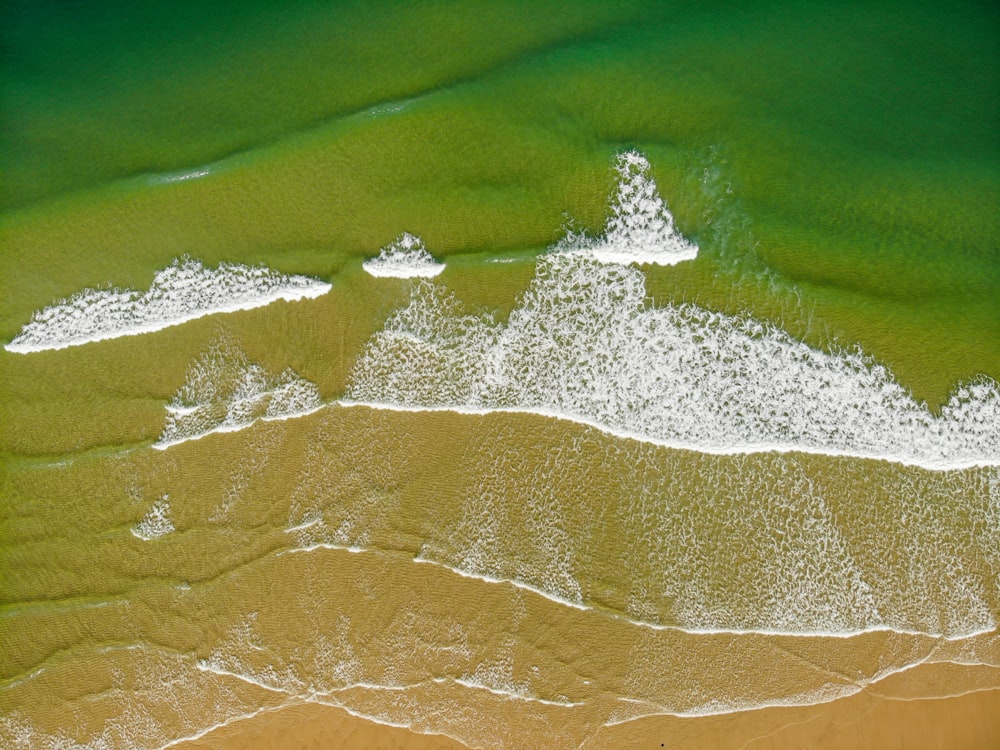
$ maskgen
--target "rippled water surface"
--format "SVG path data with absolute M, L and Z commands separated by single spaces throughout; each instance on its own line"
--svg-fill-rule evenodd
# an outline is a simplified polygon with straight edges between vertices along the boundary
M 759 3 L 259 3 L 7 3 L 0 12 L 2 122 L 0 130 L 0 448 L 5 466 L 0 483 L 0 746 L 161 749 L 243 717 L 310 702 L 479 747 L 597 747 L 613 729 L 645 716 L 703 717 L 759 707 L 827 703 L 869 690 L 909 700 L 1000 688 L 1000 313 L 1000 58 L 996 15 L 986 5 Z

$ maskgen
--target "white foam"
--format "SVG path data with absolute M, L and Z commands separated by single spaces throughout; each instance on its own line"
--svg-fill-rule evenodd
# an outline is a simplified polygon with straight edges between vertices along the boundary
M 151 541 L 175 531 L 175 527 L 169 515 L 169 495 L 165 495 L 157 500 L 149 510 L 137 524 L 131 528 L 131 534 L 144 541 Z
M 589 238 L 581 234 L 570 234 L 559 246 L 560 250 L 591 257 L 603 263 L 654 265 L 671 265 L 696 258 L 699 248 L 680 234 L 675 228 L 674 219 L 650 174 L 651 165 L 643 155 L 636 151 L 629 151 L 619 155 L 615 167 L 618 177 L 615 194 L 612 200 L 611 212 L 602 237 Z
M 258 420 L 273 421 L 303 416 L 322 408 L 323 404 L 317 387 L 288 369 L 275 376 L 259 365 L 249 362 L 243 353 L 230 343 L 222 341 L 209 348 L 188 370 L 185 382 L 167 408 L 167 415 L 163 432 L 153 447 L 163 449 L 216 432 L 229 432 L 244 429 Z
M 455 678 L 451 680 L 456 684 L 475 690 L 482 690 L 505 699 L 558 707 L 569 708 L 587 705 L 583 702 L 561 701 L 540 698 L 517 691 L 513 691 L 490 686 L 476 681 L 463 678 Z
M 797 630 L 761 627 L 702 627 L 674 624 L 665 624 L 648 621 L 605 608 L 598 608 L 581 602 L 570 600 L 516 579 L 492 576 L 488 574 L 466 570 L 437 560 L 418 556 L 411 559 L 414 563 L 436 566 L 460 577 L 495 585 L 505 585 L 534 594 L 556 604 L 579 611 L 590 612 L 619 621 L 627 625 L 652 631 L 668 631 L 704 637 L 755 635 L 759 636 L 813 639 L 848 639 L 867 634 L 888 633 L 907 636 L 936 638 L 944 642 L 959 642 L 993 632 L 996 627 L 995 622 L 957 632 L 944 633 L 901 627 L 880 623 L 865 626 L 826 630 L 822 629 Z M 352 553 L 391 554 L 383 550 L 325 542 L 281 550 L 277 555 L 308 553 L 322 550 Z
M 411 409 L 449 409 L 472 412 L 523 411 L 589 424 L 616 435 L 672 447 L 716 454 L 791 451 L 887 460 L 938 470 L 1000 465 L 1000 385 L 985 377 L 959 386 L 938 416 L 914 400 L 886 369 L 857 351 L 830 353 L 814 350 L 767 323 L 710 311 L 689 304 L 647 307 L 644 276 L 637 268 L 603 264 L 569 252 L 540 257 L 535 279 L 503 325 L 487 314 L 469 314 L 451 293 L 427 281 L 414 287 L 409 305 L 395 313 L 370 341 L 354 368 L 344 400 Z
M 534 594 L 558 604 L 582 611 L 593 611 L 593 608 L 580 602 L 574 601 L 548 592 L 542 589 L 515 579 L 494 577 L 487 574 L 472 572 L 434 560 L 421 557 L 416 557 L 412 559 L 416 563 L 433 565 L 447 570 L 462 577 L 476 580 L 492 584 L 505 584 Z
M 428 278 L 436 276 L 444 270 L 444 264 L 435 262 L 421 238 L 404 231 L 394 241 L 382 248 L 378 256 L 363 263 L 364 270 L 374 277 L 415 278 L 421 277 Z
M 149 289 L 143 292 L 130 289 L 86 289 L 36 312 L 15 338 L 4 347 L 8 351 L 22 353 L 61 349 L 87 343 L 156 331 L 211 314 L 240 311 L 265 306 L 279 299 L 290 301 L 321 296 L 331 290 L 331 285 L 308 277 L 287 275 L 264 267 L 222 263 L 215 269 L 207 268 L 199 261 L 188 258 L 180 258 L 156 273 Z
M 211 173 L 211 169 L 207 167 L 200 167 L 192 170 L 155 175 L 152 179 L 153 183 L 165 184 L 188 181 L 198 179 L 207 176 Z

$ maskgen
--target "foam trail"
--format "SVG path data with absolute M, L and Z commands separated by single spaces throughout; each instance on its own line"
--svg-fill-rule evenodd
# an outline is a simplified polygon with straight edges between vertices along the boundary
M 404 231 L 390 244 L 382 248 L 378 256 L 363 262 L 363 269 L 373 277 L 415 278 L 419 277 L 428 278 L 439 275 L 444 269 L 444 264 L 435 262 L 421 238 Z
M 156 273 L 149 289 L 145 291 L 126 289 L 86 289 L 34 313 L 31 320 L 4 349 L 12 352 L 25 353 L 61 349 L 87 343 L 156 331 L 211 314 L 259 308 L 280 299 L 291 301 L 321 296 L 331 290 L 331 285 L 308 277 L 287 275 L 264 267 L 222 263 L 215 269 L 208 268 L 199 261 L 188 258 L 180 258 Z
M 267 421 L 286 419 L 312 413 L 323 406 L 317 386 L 293 373 L 290 368 L 275 376 L 259 365 L 249 362 L 243 353 L 224 340 L 212 346 L 189 368 L 185 382 L 166 409 L 167 415 L 163 432 L 153 447 L 163 449 L 216 432 L 236 431 L 248 427 L 259 419 Z
M 408 408 L 454 409 L 464 411 L 525 411 L 590 424 L 617 435 L 714 454 L 792 451 L 888 460 L 937 470 L 1000 465 L 1000 386 L 987 377 L 959 386 L 937 417 L 894 380 L 887 369 L 856 351 L 828 353 L 813 349 L 767 323 L 706 310 L 690 304 L 650 308 L 646 304 L 645 278 L 637 268 L 598 262 L 578 254 L 559 252 L 540 257 L 535 278 L 504 325 L 487 314 L 469 314 L 453 295 L 427 281 L 414 287 L 409 305 L 395 313 L 370 341 L 354 368 L 344 400 Z
M 536 595 L 551 602 L 574 610 L 593 613 L 638 628 L 655 632 L 673 632 L 696 636 L 766 636 L 811 639 L 849 639 L 868 634 L 885 633 L 907 636 L 935 638 L 945 642 L 960 642 L 993 632 L 997 625 L 992 622 L 960 632 L 944 633 L 879 623 L 858 627 L 824 630 L 818 629 L 800 630 L 771 627 L 713 627 L 651 622 L 609 609 L 571 600 L 519 580 L 470 571 L 447 563 L 421 556 L 411 558 L 413 563 L 434 566 L 460 577 L 493 585 L 504 585 Z M 326 542 L 316 542 L 304 546 L 287 548 L 276 553 L 277 558 L 288 554 L 302 554 L 320 551 L 336 551 L 354 554 L 361 553 L 379 555 L 393 554 L 383 550 Z

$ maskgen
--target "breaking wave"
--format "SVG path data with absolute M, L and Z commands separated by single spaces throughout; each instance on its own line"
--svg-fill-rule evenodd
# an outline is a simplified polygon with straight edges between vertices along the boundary
M 189 368 L 185 382 L 168 406 L 164 431 L 153 447 L 162 449 L 215 432 L 235 431 L 249 426 L 259 419 L 274 420 L 304 415 L 321 407 L 322 401 L 317 387 L 288 368 L 278 375 L 273 375 L 259 365 L 251 363 L 242 352 L 228 342 L 220 342 L 210 348 Z
M 611 203 L 611 212 L 602 236 L 595 239 L 579 233 L 570 233 L 560 245 L 560 250 L 590 257 L 604 263 L 670 265 L 696 258 L 699 248 L 676 230 L 673 217 L 650 174 L 651 165 L 643 155 L 636 151 L 629 151 L 619 155 L 614 168 L 618 176 L 615 193 Z
M 25 353 L 64 348 L 103 340 L 156 331 L 210 314 L 250 309 L 265 306 L 279 299 L 291 301 L 321 296 L 331 290 L 329 284 L 308 277 L 287 275 L 264 267 L 222 263 L 214 270 L 195 260 L 182 257 L 156 273 L 149 289 L 145 291 L 129 289 L 86 289 L 34 313 L 31 320 L 5 348 L 10 352 Z
M 715 454 L 793 451 L 889 460 L 938 470 L 1000 464 L 1000 388 L 987 376 L 959 386 L 937 416 L 916 400 L 880 365 L 858 351 L 826 353 L 809 347 L 773 325 L 685 304 L 649 307 L 644 277 L 634 263 L 671 264 L 696 258 L 698 247 L 681 236 L 649 173 L 649 161 L 632 150 L 616 160 L 617 186 L 604 234 L 596 238 L 572 233 L 537 261 L 536 276 L 505 324 L 484 313 L 470 312 L 446 289 L 423 280 L 413 288 L 408 306 L 396 312 L 370 341 L 356 364 L 345 396 L 347 401 L 407 409 L 450 409 L 475 412 L 524 411 L 585 423 L 623 437 Z
M 382 248 L 378 256 L 363 263 L 364 271 L 375 277 L 411 278 L 420 277 L 428 278 L 436 276 L 444 270 L 444 264 L 437 263 L 427 250 L 422 239 L 407 232 L 403 232 L 390 244 Z
M 792 451 L 884 459 L 938 469 L 1000 464 L 1000 391 L 996 382 L 985 378 L 959 386 L 937 416 L 914 400 L 886 369 L 857 351 L 832 353 L 815 350 L 767 323 L 706 310 L 690 304 L 647 307 L 644 278 L 639 269 L 600 263 L 586 257 L 557 253 L 540 258 L 534 279 L 505 324 L 486 314 L 469 314 L 451 293 L 426 281 L 414 287 L 409 304 L 396 312 L 370 341 L 355 366 L 346 394 L 347 400 L 406 408 L 527 411 L 590 424 L 622 436 L 715 454 Z

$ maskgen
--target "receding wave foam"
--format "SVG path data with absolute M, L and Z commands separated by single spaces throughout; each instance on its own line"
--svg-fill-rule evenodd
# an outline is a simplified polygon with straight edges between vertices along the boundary
M 445 265 L 434 261 L 421 238 L 404 231 L 390 244 L 382 248 L 378 256 L 363 263 L 364 270 L 374 277 L 412 278 L 421 277 L 427 278 L 436 276 L 444 270 Z
M 271 374 L 264 368 L 249 361 L 244 353 L 224 340 L 212 346 L 189 368 L 185 382 L 167 407 L 167 415 L 163 432 L 153 447 L 162 449 L 215 432 L 233 431 L 245 428 L 259 419 L 274 420 L 304 415 L 322 407 L 322 401 L 317 387 L 288 368 L 278 375 Z
M 828 353 L 810 348 L 779 329 L 759 321 L 713 312 L 689 304 L 647 307 L 644 277 L 638 269 L 599 262 L 573 253 L 553 253 L 539 258 L 536 276 L 505 324 L 486 314 L 469 314 L 451 293 L 426 281 L 415 287 L 408 305 L 396 312 L 370 341 L 357 363 L 345 396 L 351 400 L 409 408 L 528 411 L 588 423 L 617 434 L 670 446 L 723 454 L 784 450 L 884 459 L 936 469 L 1000 464 L 1000 389 L 995 381 L 985 378 L 959 386 L 938 416 L 912 398 L 885 368 L 858 352 Z
M 149 289 L 145 291 L 126 289 L 86 289 L 36 312 L 20 332 L 5 348 L 10 352 L 25 353 L 64 348 L 107 339 L 156 331 L 210 314 L 250 309 L 265 306 L 279 299 L 290 301 L 321 296 L 331 289 L 329 284 L 308 277 L 287 275 L 264 267 L 222 263 L 214 270 L 195 260 L 182 257 L 156 273 Z

